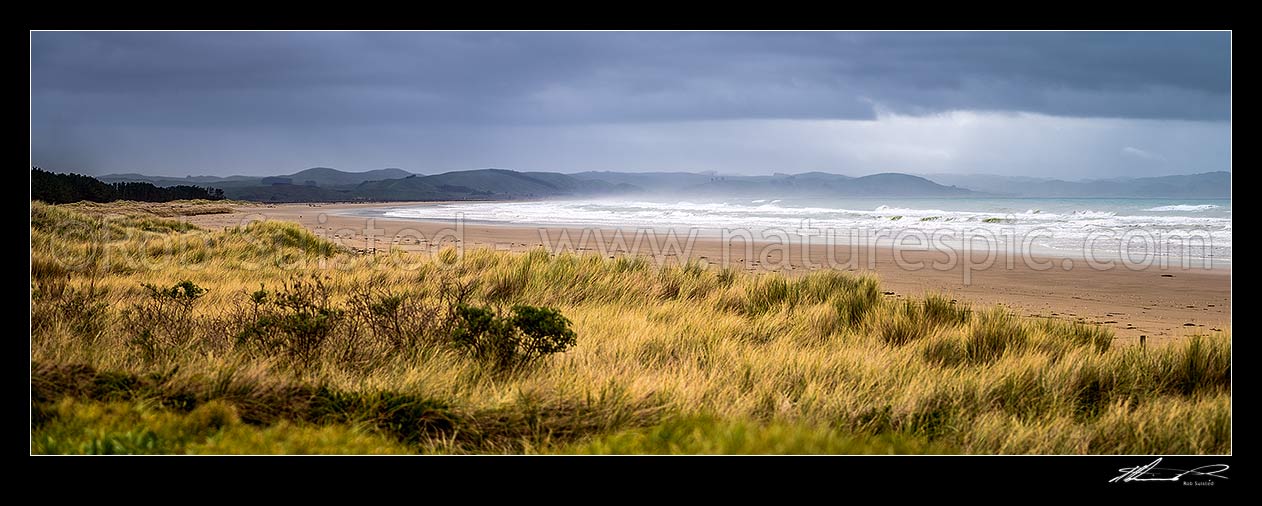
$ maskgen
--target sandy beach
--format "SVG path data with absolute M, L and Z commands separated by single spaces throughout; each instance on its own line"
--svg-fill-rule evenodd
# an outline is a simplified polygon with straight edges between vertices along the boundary
M 835 268 L 878 275 L 889 297 L 915 297 L 929 291 L 945 293 L 963 302 L 981 305 L 1002 304 L 1023 315 L 1035 315 L 1103 324 L 1113 329 L 1121 340 L 1133 341 L 1142 336 L 1157 341 L 1229 329 L 1230 324 L 1231 268 L 1184 268 L 1176 263 L 1137 270 L 1119 265 L 1103 270 L 1090 267 L 1083 261 L 1035 257 L 1032 261 L 1000 255 L 987 264 L 985 254 L 977 253 L 974 263 L 958 262 L 949 270 L 933 266 L 945 257 L 939 252 L 896 250 L 886 247 L 809 246 L 756 243 L 749 247 L 741 240 L 727 245 L 717 237 L 699 237 L 690 243 L 681 235 L 679 245 L 690 244 L 684 251 L 642 246 L 635 251 L 664 262 L 684 256 L 753 271 L 781 270 L 792 275 L 818 268 Z M 395 248 L 411 251 L 436 251 L 435 243 L 456 241 L 452 222 L 434 222 L 355 215 L 366 210 L 434 204 L 430 203 L 288 204 L 236 208 L 234 213 L 191 216 L 186 221 L 211 230 L 263 219 L 296 222 L 337 243 L 367 253 L 383 253 Z M 568 233 L 570 249 L 613 255 L 627 254 L 635 231 L 624 231 L 625 248 L 615 243 L 616 229 L 585 230 L 576 228 L 515 226 L 463 223 L 459 239 L 463 247 L 521 251 L 542 246 L 558 249 L 558 239 Z M 372 238 L 365 237 L 365 230 L 371 223 Z M 596 243 L 598 237 L 606 241 L 603 247 Z M 825 259 L 836 259 L 831 267 Z

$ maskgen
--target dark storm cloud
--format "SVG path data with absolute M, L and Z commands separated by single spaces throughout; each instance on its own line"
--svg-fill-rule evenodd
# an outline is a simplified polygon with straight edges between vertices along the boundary
M 421 33 L 417 32 L 35 32 L 31 39 L 32 152 L 36 162 L 85 167 L 124 163 L 119 145 L 141 150 L 130 163 L 172 166 L 202 163 L 215 172 L 219 164 L 252 165 L 222 158 L 225 148 L 200 148 L 214 156 L 193 159 L 186 146 L 221 146 L 262 159 L 312 166 L 320 161 L 291 155 L 335 143 L 359 149 L 370 145 L 404 163 L 462 159 L 448 150 L 498 147 L 467 138 L 511 129 L 527 137 L 588 125 L 670 124 L 716 120 L 874 120 L 889 114 L 927 117 L 949 111 L 1022 112 L 1064 117 L 1229 122 L 1230 94 L 1230 42 L 1228 33 L 1064 33 L 742 32 L 738 33 L 624 32 Z M 464 141 L 437 145 L 417 138 L 450 138 L 458 130 Z M 406 159 L 416 150 L 428 150 L 430 158 Z M 364 131 L 382 132 L 370 138 L 353 137 Z
M 1223 33 L 372 33 L 97 33 L 35 33 L 32 42 L 32 84 L 38 112 L 52 114 L 67 108 L 92 121 L 157 124 L 284 124 L 309 121 L 369 122 L 484 121 L 531 122 L 602 122 L 744 118 L 872 118 L 875 108 L 914 115 L 953 110 L 1023 111 L 1068 116 L 1200 119 L 1227 119 L 1229 84 L 1228 35 Z

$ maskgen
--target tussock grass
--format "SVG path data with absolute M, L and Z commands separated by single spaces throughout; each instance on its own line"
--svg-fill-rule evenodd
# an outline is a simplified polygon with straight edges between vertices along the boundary
M 875 323 L 875 332 L 886 345 L 900 346 L 935 335 L 941 331 L 965 326 L 970 322 L 972 310 L 964 305 L 958 305 L 952 300 L 942 295 L 929 293 L 921 300 L 905 300 L 900 304 L 890 305 L 885 313 Z M 955 360 L 953 356 L 936 359 L 950 363 Z M 950 351 L 942 350 L 946 355 L 950 355 Z
M 445 249 L 434 254 L 368 255 L 345 251 L 292 224 L 264 222 L 215 232 L 179 227 L 152 217 L 93 217 L 61 207 L 32 204 L 31 318 L 33 452 L 127 451 L 194 452 L 218 440 L 212 451 L 398 451 L 452 453 L 591 452 L 708 453 L 820 452 L 1049 453 L 1230 453 L 1230 334 L 1218 333 L 1150 347 L 1116 346 L 1108 329 L 1076 323 L 1017 317 L 1000 308 L 971 308 L 936 293 L 905 300 L 883 297 L 876 278 L 827 270 L 791 277 L 775 273 L 752 274 L 695 263 L 659 266 L 643 258 L 590 255 Z M 553 307 L 571 321 L 578 340 L 572 349 L 511 371 L 496 370 L 446 345 L 450 309 L 456 301 L 505 311 L 517 304 Z M 146 325 L 134 311 L 153 299 L 142 283 L 167 288 L 186 280 L 208 290 L 184 310 L 154 310 L 169 322 L 152 330 L 153 341 L 136 338 Z M 326 299 L 291 325 L 259 324 L 260 312 L 274 322 L 288 321 L 280 308 L 255 303 L 252 293 L 282 291 L 298 282 L 320 284 Z M 283 351 L 308 329 L 316 338 L 300 352 Z M 180 433 L 153 427 L 217 425 L 221 428 Z M 305 444 L 311 437 L 345 445 L 339 450 Z M 94 410 L 122 410 L 110 416 L 80 415 Z
M 1035 327 L 1041 330 L 1046 334 L 1063 337 L 1070 346 L 1091 346 L 1102 352 L 1106 351 L 1110 348 L 1115 337 L 1112 330 L 1107 327 L 1074 321 L 1067 321 L 1048 318 L 1040 321 Z
M 250 202 L 241 201 L 192 199 L 166 202 L 152 202 L 118 201 L 107 203 L 100 203 L 85 201 L 60 206 L 83 214 L 99 216 L 150 216 L 165 217 L 188 216 L 211 214 L 225 214 L 233 212 L 235 206 L 250 205 Z

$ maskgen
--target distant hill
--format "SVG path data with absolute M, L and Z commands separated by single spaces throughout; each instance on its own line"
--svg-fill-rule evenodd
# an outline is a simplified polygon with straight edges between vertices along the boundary
M 404 178 L 413 174 L 398 168 L 379 169 L 362 172 L 351 172 L 322 167 L 316 167 L 290 174 L 271 176 L 245 176 L 237 175 L 225 177 L 209 176 L 190 176 L 182 178 L 163 176 L 148 176 L 134 173 L 118 174 L 108 174 L 97 178 L 104 182 L 148 182 L 161 185 L 166 184 L 213 184 L 223 187 L 239 187 L 271 184 L 266 180 L 287 179 L 292 184 L 318 186 L 341 186 L 354 185 L 367 181 Z
M 572 175 L 553 172 L 527 172 L 522 174 L 534 181 L 548 185 L 554 191 L 570 192 L 578 194 L 587 193 L 619 193 L 641 191 L 641 187 L 623 182 L 613 182 L 596 179 L 585 179 L 577 178 Z
M 779 173 L 765 176 L 734 176 L 709 173 L 668 172 L 632 173 L 606 172 L 584 172 L 573 174 L 575 178 L 632 184 L 653 193 L 749 196 L 773 197 L 794 196 L 963 196 L 975 193 L 964 189 L 944 186 L 920 177 L 896 173 L 887 173 L 856 177 L 817 171 L 794 174 Z
M 873 196 L 959 196 L 975 194 L 977 192 L 953 186 L 945 186 L 921 177 L 899 173 L 882 173 L 852 179 L 845 182 L 844 188 L 851 194 Z
M 600 181 L 616 184 L 622 184 L 634 186 L 650 192 L 673 191 L 683 188 L 706 183 L 715 178 L 713 173 L 709 174 L 685 172 L 632 172 L 589 171 L 570 174 L 570 176 L 581 180 Z
M 377 181 L 381 180 L 405 178 L 414 175 L 401 169 L 393 168 L 380 169 L 361 172 L 347 172 L 330 168 L 319 167 L 307 169 L 290 175 L 277 176 L 291 179 L 295 185 L 336 186 L 356 185 L 368 181 Z
M 356 172 L 320 167 L 277 176 L 221 178 L 216 184 L 228 198 L 266 202 L 334 201 L 471 200 L 493 200 L 610 194 L 640 191 L 638 187 L 627 184 L 576 178 L 566 174 L 547 172 L 524 172 L 502 169 L 483 169 L 453 172 L 424 176 L 393 168 Z M 116 174 L 105 177 L 115 181 L 140 181 L 159 185 L 187 181 L 187 178 L 152 177 L 135 174 Z
M 450 196 L 461 198 L 532 198 L 619 193 L 639 190 L 629 185 L 579 179 L 565 174 L 549 172 L 521 172 L 504 169 L 476 169 L 478 170 L 456 171 L 426 176 L 416 176 L 410 185 L 418 189 L 435 189 Z M 371 186 L 374 188 L 392 186 L 394 180 L 387 180 Z
M 437 200 L 465 198 L 494 198 L 494 193 L 462 186 L 445 184 L 438 186 L 427 181 L 425 177 L 412 175 L 402 178 L 363 182 L 356 187 L 354 193 L 362 195 L 372 195 L 381 200 Z
M 778 196 L 799 195 L 829 196 L 838 195 L 946 196 L 971 194 L 966 190 L 943 186 L 916 176 L 892 173 L 871 175 L 857 178 L 823 172 L 758 176 L 721 176 L 714 173 L 666 172 L 633 173 L 615 172 L 585 172 L 574 174 L 551 172 L 523 172 L 505 169 L 480 169 L 420 175 L 397 169 L 382 169 L 363 172 L 350 172 L 320 167 L 289 174 L 262 177 L 236 176 L 214 179 L 217 187 L 222 187 L 227 198 L 268 202 L 304 201 L 488 200 L 629 194 L 633 193 Z M 182 183 L 195 179 L 212 180 L 208 177 L 188 178 L 153 177 L 136 174 L 113 174 L 102 178 L 113 181 L 142 181 L 159 185 Z
M 213 184 L 220 185 L 224 183 L 254 183 L 261 179 L 260 177 L 235 175 L 226 177 L 214 176 L 188 176 L 184 177 L 154 176 L 149 176 L 133 173 L 109 174 L 96 177 L 100 181 L 108 183 L 123 182 L 147 182 L 160 185 L 201 184 Z
M 1121 178 L 1080 181 L 989 175 L 930 174 L 925 176 L 937 182 L 994 194 L 1027 197 L 1056 197 L 1065 198 L 1082 197 L 1179 198 L 1230 198 L 1231 173 L 1224 171 L 1197 174 L 1136 178 Z
M 797 196 L 823 197 L 834 196 L 969 196 L 977 193 L 964 189 L 941 185 L 921 177 L 898 173 L 885 173 L 856 177 L 820 172 L 809 172 L 798 174 L 778 174 L 771 176 L 717 176 L 709 178 L 706 182 L 679 189 L 679 193 L 713 195 L 754 196 L 767 198 Z
M 857 177 L 819 171 L 753 176 L 735 176 L 704 172 L 647 172 L 643 173 L 591 171 L 568 174 L 553 172 L 526 172 L 495 168 L 455 171 L 429 175 L 414 174 L 396 167 L 354 173 L 321 166 L 293 173 L 270 176 L 201 176 L 181 178 L 127 174 L 113 174 L 97 178 L 108 183 L 140 182 L 163 186 L 210 184 L 222 189 L 227 198 L 270 202 L 328 201 L 492 200 L 634 194 L 729 196 L 768 198 L 799 196 L 819 197 L 840 196 L 959 197 L 992 195 L 1032 197 L 1124 197 L 1227 198 L 1230 194 L 1230 172 L 1221 172 L 1176 176 L 1071 182 L 1053 179 L 983 175 L 936 174 L 924 176 L 890 172 Z
M 496 194 L 509 194 L 525 196 L 541 196 L 571 192 L 578 184 L 574 178 L 560 174 L 554 174 L 561 177 L 540 177 L 540 173 L 519 172 L 505 169 L 479 169 L 478 170 L 456 171 L 424 177 L 425 182 L 438 186 L 442 185 L 471 188 Z

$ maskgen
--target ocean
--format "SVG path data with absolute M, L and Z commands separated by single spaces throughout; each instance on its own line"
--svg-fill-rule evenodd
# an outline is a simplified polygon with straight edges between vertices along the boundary
M 1011 198 L 807 198 L 763 199 L 731 198 L 714 200 L 648 199 L 596 199 L 453 203 L 381 210 L 382 215 L 394 218 L 451 221 L 459 217 L 467 222 L 533 226 L 609 227 L 658 230 L 693 230 L 708 237 L 743 230 L 764 237 L 781 235 L 814 236 L 817 243 L 830 236 L 849 244 L 883 244 L 901 247 L 916 243 L 915 237 L 928 238 L 930 246 L 956 241 L 970 249 L 987 248 L 1055 256 L 1161 260 L 1186 259 L 1207 262 L 1215 266 L 1229 266 L 1231 259 L 1231 200 Z

